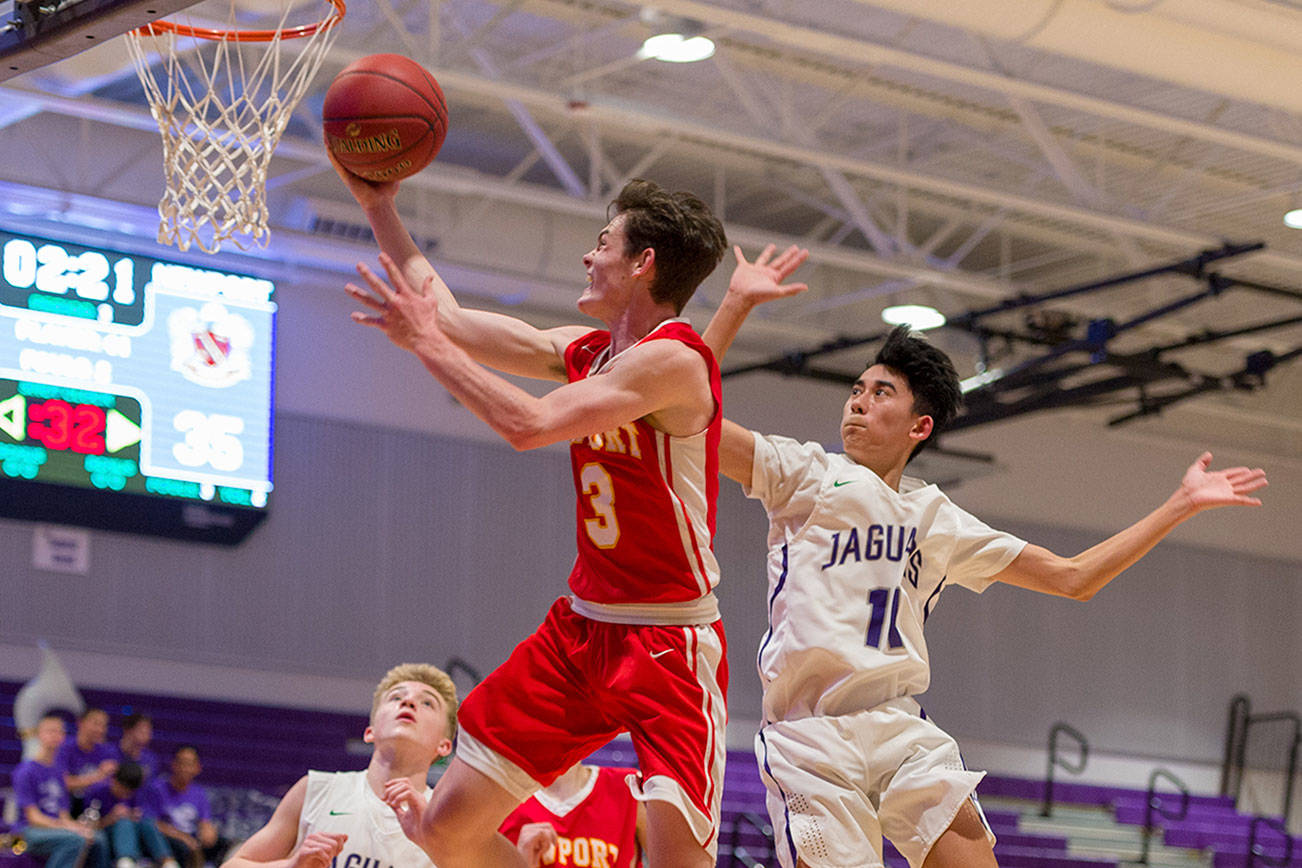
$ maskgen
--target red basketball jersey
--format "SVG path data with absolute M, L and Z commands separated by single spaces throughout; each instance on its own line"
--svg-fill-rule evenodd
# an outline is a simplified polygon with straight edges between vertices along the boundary
M 571 445 L 572 466 L 577 495 L 578 555 L 569 580 L 570 588 L 579 599 L 604 604 L 686 603 L 706 597 L 718 583 L 719 573 L 712 547 L 718 486 L 718 449 L 721 426 L 721 390 L 719 369 L 711 351 L 686 321 L 672 318 L 638 341 L 677 340 L 700 353 L 708 366 L 715 412 L 706 430 L 690 437 L 672 437 L 640 419 L 609 432 L 580 439 Z M 585 379 L 610 361 L 610 334 L 594 330 L 568 346 L 564 355 L 569 381 Z
M 528 823 L 548 822 L 557 831 L 558 842 L 553 852 L 543 858 L 543 865 L 572 866 L 588 866 L 592 868 L 632 868 L 640 864 L 636 842 L 637 801 L 633 797 L 625 780 L 627 774 L 636 774 L 637 770 L 630 768 L 599 768 L 591 778 L 590 789 L 575 796 L 579 800 L 561 805 L 549 802 L 544 792 L 542 796 L 552 807 L 545 806 L 538 795 L 529 798 L 513 811 L 499 829 L 513 843 L 517 842 L 522 827 Z

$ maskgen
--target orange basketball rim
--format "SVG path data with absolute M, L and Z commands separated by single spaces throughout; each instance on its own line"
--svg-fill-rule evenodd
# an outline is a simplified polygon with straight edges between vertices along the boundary
M 345 0 L 325 0 L 333 10 L 314 25 L 287 26 L 296 0 L 286 0 L 277 30 L 238 29 L 236 6 L 232 2 L 226 30 L 158 20 L 129 32 L 126 43 L 163 139 L 164 192 L 159 204 L 159 242 L 186 250 L 192 243 L 207 253 L 217 253 L 225 240 L 242 249 L 268 246 L 269 224 L 266 184 L 272 154 L 339 29 L 335 27 L 345 14 Z M 301 49 L 283 63 L 280 52 L 286 40 L 302 38 Z M 209 52 L 190 51 L 185 46 L 193 39 L 208 40 L 214 49 Z
M 198 27 L 166 21 L 161 19 L 141 26 L 135 32 L 141 36 L 153 36 L 162 33 L 172 33 L 179 36 L 218 41 L 253 42 L 269 42 L 281 39 L 291 39 L 309 37 L 319 32 L 332 29 L 346 14 L 346 0 L 326 0 L 334 9 L 328 16 L 314 23 L 281 29 L 222 29 Z

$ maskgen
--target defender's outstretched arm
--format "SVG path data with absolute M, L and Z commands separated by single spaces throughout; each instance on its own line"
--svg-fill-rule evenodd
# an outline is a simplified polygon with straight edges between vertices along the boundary
M 1202 511 L 1224 506 L 1259 506 L 1262 501 L 1250 495 L 1268 484 L 1264 470 L 1238 467 L 1210 472 L 1211 452 L 1205 452 L 1189 467 L 1176 491 L 1158 508 L 1134 524 L 1072 558 L 1062 557 L 1040 546 L 1028 545 L 1009 566 L 994 576 L 994 580 L 1036 591 L 1087 601 L 1114 578 L 1142 557 L 1179 524 Z

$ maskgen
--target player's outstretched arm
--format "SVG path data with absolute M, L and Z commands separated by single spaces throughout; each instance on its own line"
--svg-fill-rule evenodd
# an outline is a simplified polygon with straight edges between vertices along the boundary
M 363 263 L 356 267 L 367 288 L 350 283 L 345 288 L 348 294 L 373 313 L 354 313 L 353 320 L 375 325 L 389 313 L 387 293 L 399 292 L 428 300 L 425 304 L 411 303 L 404 313 L 414 327 L 435 327 L 476 361 L 504 372 L 540 379 L 564 381 L 565 377 L 563 354 L 568 344 L 591 329 L 583 326 L 570 326 L 544 330 L 511 316 L 461 308 L 432 268 L 421 286 L 412 282 L 394 257 L 382 251 L 379 260 L 388 277 L 388 282 Z
M 630 347 L 607 373 L 561 386 L 538 398 L 482 367 L 443 332 L 434 311 L 438 303 L 434 297 L 417 294 L 399 281 L 391 287 L 381 282 L 371 284 L 378 298 L 375 315 L 353 314 L 354 321 L 383 330 L 393 343 L 414 353 L 455 398 L 519 451 L 613 430 L 645 416 L 672 417 L 680 427 L 697 407 L 707 407 L 690 431 L 667 430 L 673 435 L 703 431 L 713 407 L 705 362 L 697 352 L 676 341 L 650 341 Z
M 809 257 L 810 252 L 794 244 L 775 257 L 776 245 L 767 245 L 755 258 L 755 263 L 748 262 L 738 246 L 733 245 L 733 254 L 737 259 L 737 265 L 728 281 L 728 291 L 701 338 L 721 362 L 749 313 L 757 306 L 776 298 L 787 298 L 810 288 L 805 284 L 784 284 Z M 743 485 L 749 485 L 755 460 L 755 438 L 752 432 L 725 418 L 719 442 L 719 473 Z
M 1131 526 L 1072 558 L 1065 558 L 1039 546 L 1028 545 L 1009 566 L 995 576 L 995 580 L 1029 589 L 1087 601 L 1111 580 L 1142 557 L 1180 523 L 1203 511 L 1224 506 L 1259 506 L 1262 501 L 1250 495 L 1268 484 L 1264 470 L 1238 467 L 1217 471 L 1209 470 L 1212 454 L 1208 452 L 1203 454 L 1189 467 L 1176 491 L 1158 508 Z
M 347 836 L 340 834 L 314 833 L 309 835 L 296 847 L 297 836 L 308 780 L 305 775 L 284 796 L 267 824 L 251 836 L 222 864 L 221 868 L 329 868 L 331 862 L 341 851 Z
M 793 245 L 774 257 L 776 246 L 770 243 L 761 252 L 753 263 L 747 261 L 738 245 L 732 249 L 737 262 L 730 280 L 728 290 L 702 336 L 720 363 L 744 321 L 754 307 L 764 302 L 797 294 L 809 288 L 803 283 L 784 283 L 808 257 L 808 250 Z
M 784 283 L 808 257 L 808 251 L 793 245 L 775 257 L 776 245 L 768 244 L 752 263 L 747 261 L 739 246 L 733 248 L 736 264 L 724 299 L 712 318 L 702 337 L 720 363 L 750 311 L 760 303 L 797 294 L 808 289 L 805 283 Z M 754 439 L 751 431 L 725 418 L 722 428 L 719 452 L 719 466 L 721 474 L 744 485 L 751 483 L 754 452 Z
M 540 379 L 564 380 L 564 368 L 561 354 L 569 341 L 586 330 L 581 327 L 559 330 L 541 330 L 517 318 L 463 307 L 411 237 L 396 208 L 395 199 L 399 182 L 372 182 L 353 174 L 339 164 L 327 146 L 326 151 L 340 178 L 363 209 L 381 250 L 380 262 L 390 279 L 437 298 L 440 324 L 448 336 L 480 362 L 507 372 Z M 345 289 L 352 297 L 368 307 L 375 308 L 374 298 L 357 285 L 349 284 Z M 378 278 L 370 268 L 359 264 L 358 272 L 367 284 Z

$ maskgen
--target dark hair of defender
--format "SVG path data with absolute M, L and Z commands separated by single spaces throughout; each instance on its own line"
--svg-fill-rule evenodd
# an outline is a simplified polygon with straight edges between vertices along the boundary
M 904 377 L 914 397 L 913 413 L 931 416 L 934 424 L 930 436 L 916 446 L 910 456 L 910 461 L 953 421 L 962 405 L 962 393 L 958 374 L 948 355 L 921 338 L 912 336 L 910 327 L 906 324 L 895 327 L 889 334 L 873 361 L 873 365 L 883 365 Z

